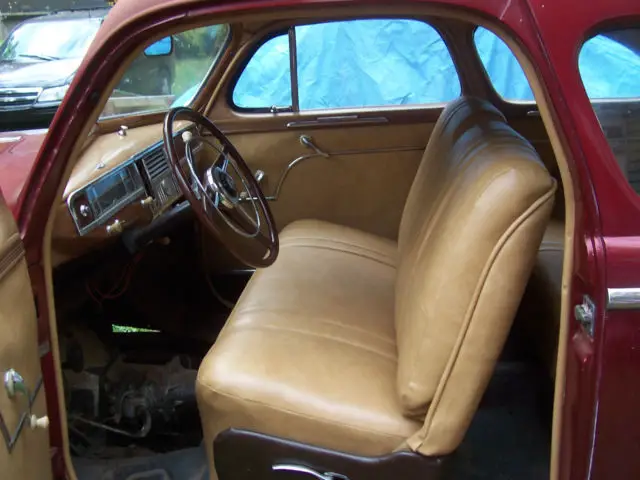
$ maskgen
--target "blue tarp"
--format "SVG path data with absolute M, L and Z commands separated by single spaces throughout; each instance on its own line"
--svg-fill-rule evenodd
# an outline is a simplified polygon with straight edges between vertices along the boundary
M 460 85 L 452 60 L 439 34 L 430 26 L 420 21 L 396 19 L 392 20 L 357 20 L 296 27 L 300 109 L 307 109 L 436 103 L 449 101 L 460 95 Z M 610 38 L 597 36 L 586 43 L 580 55 L 579 64 L 589 94 L 594 98 L 640 97 L 640 56 Z M 288 37 L 284 34 L 270 40 L 258 50 L 242 74 L 233 93 L 233 100 L 237 106 L 249 108 L 282 107 L 291 105 Z M 479 53 L 498 93 L 508 100 L 533 100 L 533 95 L 520 65 L 506 45 L 492 33 L 479 28 L 475 37 Z

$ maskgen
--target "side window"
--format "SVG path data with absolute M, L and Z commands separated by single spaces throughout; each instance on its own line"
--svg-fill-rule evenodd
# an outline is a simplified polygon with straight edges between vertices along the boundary
M 259 109 L 267 107 L 292 106 L 289 41 L 287 33 L 274 37 L 262 44 L 252 57 L 239 78 L 233 92 L 233 103 L 242 109 Z
M 512 52 L 505 42 L 492 32 L 482 27 L 478 27 L 474 34 L 474 41 L 477 51 L 495 91 L 506 101 L 519 102 L 534 102 L 534 96 L 524 72 L 521 66 Z
M 190 30 L 168 37 L 148 46 L 140 56 L 133 61 L 112 93 L 101 115 L 100 119 L 136 114 L 163 111 L 175 106 L 182 106 L 190 104 L 225 48 L 230 34 L 229 25 L 214 25 Z
M 459 97 L 461 89 L 454 63 L 444 42 L 436 30 L 424 22 L 415 20 L 388 19 L 384 20 L 356 20 L 325 23 L 295 27 L 295 35 L 289 34 L 269 40 L 259 48 L 239 77 L 232 94 L 234 107 L 267 110 L 273 106 L 293 110 L 295 104 L 302 110 L 434 104 L 447 102 Z M 291 76 L 289 55 L 293 55 L 298 69 Z M 298 98 L 292 98 L 292 92 L 298 91 Z
M 619 165 L 634 190 L 640 194 L 640 80 L 640 28 L 607 32 L 593 37 L 586 41 L 580 52 L 578 62 L 580 75 L 597 117 Z

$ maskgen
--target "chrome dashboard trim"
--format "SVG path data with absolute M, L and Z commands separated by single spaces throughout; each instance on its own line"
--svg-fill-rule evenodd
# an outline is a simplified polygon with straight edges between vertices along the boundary
M 608 288 L 607 293 L 607 310 L 640 310 L 640 288 Z
M 121 200 L 118 205 L 108 210 L 98 219 L 97 219 L 89 225 L 84 227 L 79 226 L 78 219 L 72 207 L 72 200 L 79 194 L 83 192 L 90 186 L 101 181 L 107 176 L 115 174 L 121 170 L 141 160 L 151 152 L 159 148 L 163 148 L 164 141 L 160 140 L 134 155 L 107 172 L 83 186 L 71 192 L 68 196 L 65 202 L 68 210 L 73 220 L 79 235 L 84 236 L 95 228 L 104 224 L 116 213 L 129 203 L 136 200 L 141 193 L 152 195 L 156 192 L 147 192 L 139 166 L 136 165 L 136 171 L 140 181 L 141 187 L 131 194 Z M 174 133 L 174 139 L 179 136 L 191 126 L 187 126 Z M 163 208 L 154 213 L 154 217 L 165 210 Z M 104 168 L 104 164 L 99 163 L 97 168 L 101 168 L 100 165 Z M 168 161 L 168 170 L 171 171 Z M 171 173 L 171 177 L 174 182 L 173 177 Z
M 138 167 L 134 162 L 128 161 L 70 194 L 67 199 L 67 207 L 71 215 L 79 235 L 83 236 L 98 227 L 106 223 L 113 215 L 117 213 L 130 203 L 139 198 L 142 194 L 147 192 Z M 132 165 L 132 162 L 135 167 L 135 172 L 134 181 L 137 186 L 135 190 L 121 199 L 114 205 L 103 212 L 101 215 L 86 226 L 81 226 L 78 218 L 72 206 L 73 201 L 76 196 L 84 192 L 90 187 L 98 183 L 107 177 L 116 174 Z

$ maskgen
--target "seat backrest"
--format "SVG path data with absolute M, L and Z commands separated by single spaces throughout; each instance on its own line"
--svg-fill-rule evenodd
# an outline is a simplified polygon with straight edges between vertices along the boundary
M 423 429 L 408 441 L 412 448 L 428 455 L 448 453 L 457 447 L 466 431 L 488 382 L 507 335 L 533 265 L 542 236 L 552 208 L 556 185 L 530 144 L 509 127 L 501 113 L 488 103 L 474 98 L 461 98 L 446 107 L 433 132 L 410 192 L 404 211 L 399 234 L 399 267 L 397 279 L 395 317 L 398 352 L 398 394 L 405 416 L 426 417 Z

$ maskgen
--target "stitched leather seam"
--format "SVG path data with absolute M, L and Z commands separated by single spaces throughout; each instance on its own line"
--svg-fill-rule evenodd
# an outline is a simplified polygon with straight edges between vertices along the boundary
M 396 342 L 391 338 L 382 336 L 360 328 L 333 321 L 326 318 L 315 317 L 309 318 L 308 317 L 304 319 L 323 323 L 366 335 L 395 346 Z M 256 312 L 265 313 L 270 313 L 276 316 L 280 314 L 297 315 L 301 315 L 297 312 L 285 309 L 269 308 L 268 310 L 258 307 L 252 307 L 240 310 L 236 314 L 254 313 Z M 242 321 L 237 319 L 236 323 L 240 323 Z
M 361 433 L 378 435 L 396 440 L 405 441 L 407 437 L 400 435 L 386 433 L 347 424 L 341 422 L 329 421 L 324 418 L 320 418 L 283 408 L 279 408 L 256 400 L 250 399 L 217 389 L 206 383 L 199 377 L 199 383 L 213 393 L 217 395 L 231 399 L 254 404 L 267 409 L 320 423 L 341 428 L 347 428 Z
M 322 243 L 295 243 L 302 240 L 324 241 L 330 244 L 335 244 L 336 248 L 339 245 L 343 245 L 378 255 L 382 258 L 387 260 L 394 261 L 394 258 L 378 250 L 366 247 L 356 243 L 327 238 L 299 237 L 285 239 L 281 244 L 281 246 L 290 246 L 294 247 L 298 246 L 313 247 L 322 247 Z M 353 250 L 343 250 L 346 252 L 350 252 Z
M 310 248 L 326 250 L 341 252 L 346 254 L 351 255 L 370 260 L 379 264 L 387 266 L 391 268 L 396 269 L 396 264 L 394 263 L 383 261 L 386 259 L 372 257 L 374 256 L 367 255 L 363 252 L 358 252 L 343 250 L 336 248 L 328 246 L 311 246 L 303 244 L 301 245 L 291 245 L 287 245 L 291 247 L 302 248 Z
M 356 243 L 347 242 L 339 240 L 324 238 L 299 237 L 286 239 L 282 243 L 282 245 L 301 246 L 315 247 L 316 246 L 324 246 L 324 242 L 328 243 L 330 247 L 331 245 L 336 247 L 343 246 L 361 250 L 375 254 L 388 259 L 393 260 L 393 257 L 390 256 L 379 250 L 366 247 Z M 305 243 L 300 242 L 305 240 L 313 242 Z
M 0 257 L 0 280 L 24 257 L 25 253 L 24 247 L 18 234 L 13 234 L 8 240 L 5 245 L 6 245 Z
M 384 252 L 365 246 L 360 243 L 356 241 L 348 241 L 344 239 L 337 239 L 333 237 L 320 235 L 314 236 L 302 235 L 298 234 L 293 236 L 286 236 L 283 240 L 284 244 L 289 240 L 293 241 L 304 240 L 319 241 L 324 241 L 351 246 L 377 252 L 384 256 Z M 363 241 L 370 241 L 374 242 L 380 239 L 374 238 L 370 238 L 367 236 Z M 385 243 L 385 247 L 393 248 L 393 245 L 388 245 L 387 242 L 379 242 L 381 243 Z
M 377 355 L 394 363 L 397 363 L 397 358 L 388 354 L 388 353 L 369 348 L 363 345 L 359 345 L 330 335 L 325 335 L 315 332 L 311 332 L 293 328 L 287 327 L 268 325 L 251 325 L 241 328 L 236 324 L 233 331 L 227 333 L 227 336 L 231 335 L 235 332 L 255 330 L 271 330 L 292 333 L 296 333 L 300 335 L 304 335 L 334 342 L 342 344 Z
M 429 405 L 424 424 L 420 432 L 423 438 L 418 440 L 417 450 L 424 444 L 429 434 L 433 419 L 436 416 L 439 404 L 444 394 L 449 379 L 455 367 L 458 356 L 464 344 L 465 337 L 472 322 L 479 299 L 486 284 L 486 279 L 492 271 L 492 268 L 509 239 L 517 232 L 520 227 L 551 199 L 553 199 L 557 186 L 554 179 L 553 186 L 545 195 L 541 197 L 517 219 L 510 226 L 497 244 L 488 261 L 479 280 L 475 293 L 464 320 L 455 345 L 439 383 L 434 397 Z

